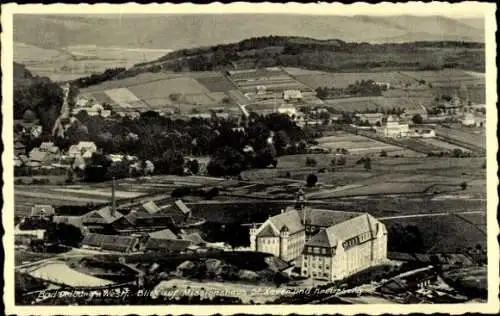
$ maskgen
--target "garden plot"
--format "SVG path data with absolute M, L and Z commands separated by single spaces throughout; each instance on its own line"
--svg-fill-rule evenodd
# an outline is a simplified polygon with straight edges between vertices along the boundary
M 196 80 L 210 91 L 213 92 L 226 92 L 232 89 L 234 89 L 234 87 L 224 76 L 220 75 L 216 76 L 206 77 L 197 78 Z
M 387 152 L 396 151 L 403 149 L 397 146 L 387 144 L 377 141 L 371 139 L 360 135 L 355 135 L 344 133 L 340 133 L 335 136 L 331 136 L 320 138 L 317 140 L 320 146 L 328 148 L 334 150 L 344 148 L 352 154 L 358 154 L 379 153 L 383 150 Z
M 351 84 L 353 84 L 357 81 L 365 80 L 372 80 L 376 82 L 381 82 L 388 83 L 392 85 L 403 85 L 407 83 L 415 83 L 415 80 L 409 77 L 396 72 L 370 72 L 366 73 L 325 73 L 303 74 L 294 75 L 296 79 L 313 89 L 320 87 L 327 87 L 344 88 Z
M 466 152 L 467 152 L 471 151 L 467 149 L 462 147 L 457 146 L 441 140 L 433 138 L 422 138 L 421 141 L 428 144 L 439 147 L 443 148 L 443 149 L 451 151 L 455 149 L 459 149 Z

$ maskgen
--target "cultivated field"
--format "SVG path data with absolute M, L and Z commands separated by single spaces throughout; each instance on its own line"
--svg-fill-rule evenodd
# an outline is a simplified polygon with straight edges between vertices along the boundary
M 484 129 L 470 128 L 461 127 L 457 125 L 451 127 L 453 128 L 439 127 L 436 128 L 436 134 L 455 140 L 457 140 L 471 145 L 480 147 L 486 150 L 486 135 Z
M 156 59 L 168 53 L 171 50 L 164 49 L 127 48 L 115 47 L 88 46 L 88 45 L 66 47 L 64 50 L 46 49 L 31 45 L 20 43 L 14 43 L 14 61 L 24 64 L 33 74 L 41 76 L 46 76 L 55 81 L 71 80 L 97 73 L 103 72 L 106 68 L 121 67 L 130 67 L 137 63 Z
M 408 83 L 411 84 L 417 82 L 412 78 L 397 72 L 378 72 L 356 73 L 327 73 L 323 72 L 309 73 L 305 72 L 301 75 L 299 70 L 294 70 L 291 72 L 296 73 L 295 78 L 309 87 L 313 89 L 320 87 L 327 87 L 344 88 L 351 84 L 353 84 L 357 81 L 365 80 L 372 80 L 376 82 L 380 82 L 389 83 L 394 86 L 403 86 Z
M 400 155 L 403 151 L 405 156 L 421 155 L 410 150 L 403 150 L 403 148 L 374 140 L 364 136 L 351 134 L 344 132 L 336 132 L 335 135 L 323 137 L 318 139 L 320 146 L 335 150 L 343 148 L 347 149 L 349 153 L 354 155 L 379 154 L 382 150 L 386 151 L 389 155 Z
M 403 74 L 418 81 L 419 80 L 425 80 L 426 83 L 430 83 L 434 86 L 442 85 L 443 86 L 459 86 L 463 84 L 467 86 L 484 85 L 484 79 L 476 75 L 472 75 L 465 71 L 457 69 L 443 69 L 445 70 L 433 71 L 408 71 L 400 72 Z

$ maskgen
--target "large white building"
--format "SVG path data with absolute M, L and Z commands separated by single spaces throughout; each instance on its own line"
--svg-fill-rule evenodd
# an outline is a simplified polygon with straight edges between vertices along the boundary
M 315 279 L 332 281 L 342 279 L 354 273 L 358 272 L 375 265 L 383 263 L 387 257 L 387 231 L 384 225 L 372 216 L 366 213 L 327 228 L 323 228 L 305 244 L 301 262 L 301 275 Z
M 302 205 L 296 209 L 291 207 L 279 214 L 270 218 L 258 227 L 253 227 L 250 231 L 251 250 L 272 254 L 288 262 L 292 262 L 299 266 L 302 275 L 315 279 L 332 281 L 344 278 L 352 274 L 385 261 L 387 257 L 387 233 L 385 225 L 367 213 L 340 212 L 307 208 Z
M 382 136 L 387 137 L 397 138 L 398 137 L 405 137 L 408 135 L 409 131 L 409 125 L 407 124 L 402 124 L 400 123 L 391 116 L 390 115 L 387 119 L 386 123 L 381 126 L 382 127 L 377 128 L 377 133 Z

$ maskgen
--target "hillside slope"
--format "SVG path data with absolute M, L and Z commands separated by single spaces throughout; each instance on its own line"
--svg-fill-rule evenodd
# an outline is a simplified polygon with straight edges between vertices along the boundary
M 134 15 L 122 16 L 114 15 L 106 16 L 100 15 L 84 16 L 45 15 L 41 17 L 33 15 L 15 15 L 14 20 L 14 41 L 46 48 L 63 48 L 70 45 L 84 45 L 136 47 L 177 49 L 229 43 L 252 37 L 273 35 L 314 37 L 320 39 L 336 38 L 351 42 L 369 42 L 373 43 L 433 40 L 467 41 L 480 42 L 484 41 L 484 24 L 481 28 L 481 19 L 465 19 L 463 24 L 460 20 L 436 16 L 387 16 L 383 17 L 365 16 L 327 16 L 256 14 L 206 14 L 202 15 L 160 15 L 156 16 Z M 102 36 L 106 33 L 113 36 Z

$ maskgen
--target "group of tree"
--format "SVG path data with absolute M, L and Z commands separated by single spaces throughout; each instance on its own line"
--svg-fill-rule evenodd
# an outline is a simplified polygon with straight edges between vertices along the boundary
M 119 74 L 120 77 L 133 76 L 142 71 L 158 72 L 163 70 L 176 71 L 202 71 L 232 68 L 234 64 L 244 64 L 253 67 L 272 67 L 276 66 L 297 67 L 318 70 L 330 71 L 367 69 L 374 68 L 399 68 L 419 70 L 430 69 L 442 69 L 446 67 L 465 67 L 479 69 L 484 69 L 484 51 L 484 44 L 478 43 L 450 42 L 421 42 L 381 44 L 359 43 L 350 43 L 335 39 L 329 40 L 319 40 L 301 37 L 268 36 L 245 39 L 237 43 L 232 43 L 207 47 L 184 49 L 172 52 L 154 61 L 139 64 Z M 437 62 L 428 48 L 442 47 L 449 47 L 462 48 L 459 54 L 453 50 L 445 51 L 445 57 Z M 352 56 L 359 56 L 358 60 Z
M 345 97 L 356 97 L 377 96 L 381 96 L 383 91 L 386 89 L 386 86 L 382 86 L 377 84 L 372 80 L 364 80 L 358 81 L 358 80 L 344 88 L 329 87 L 319 87 L 315 90 L 317 97 L 321 99 L 325 99 Z
M 119 68 L 112 68 L 106 69 L 103 73 L 97 74 L 92 74 L 88 76 L 79 78 L 71 82 L 75 85 L 80 88 L 88 87 L 89 86 L 94 85 L 107 81 L 116 79 L 118 75 L 126 70 L 126 69 L 122 67 L 117 67 Z

